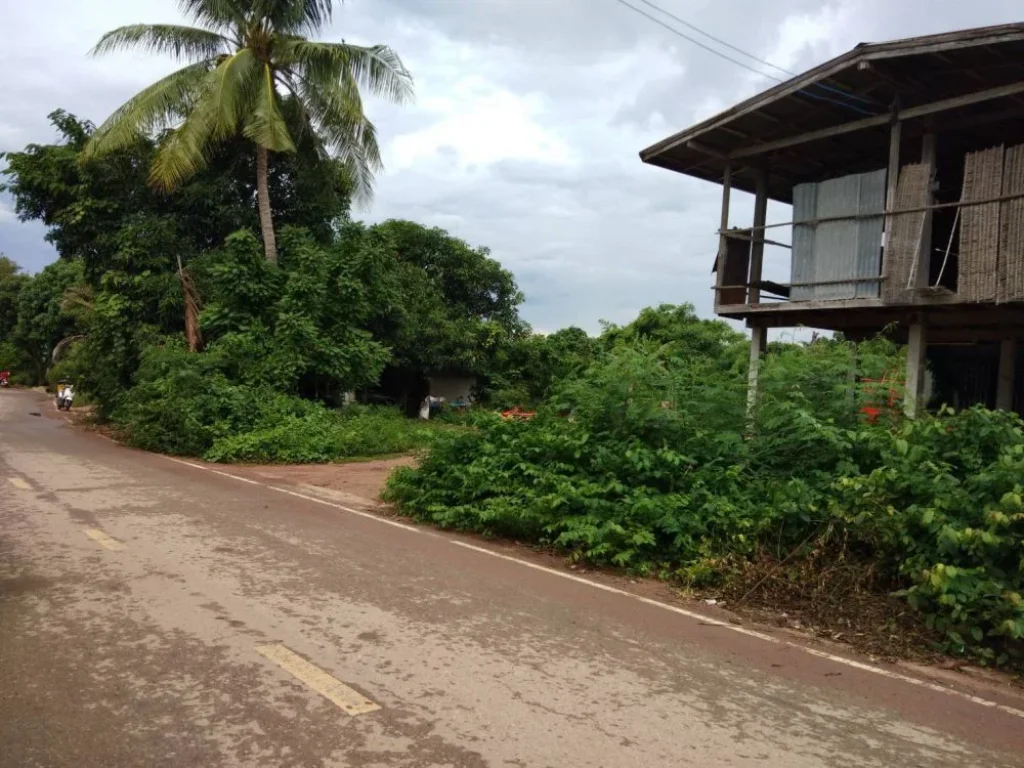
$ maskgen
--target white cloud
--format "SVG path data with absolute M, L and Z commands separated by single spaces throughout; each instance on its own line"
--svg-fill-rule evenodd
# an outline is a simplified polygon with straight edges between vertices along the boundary
M 17 217 L 13 208 L 9 201 L 0 198 L 0 225 L 9 224 L 17 223 Z
M 416 77 L 417 101 L 401 108 L 371 100 L 367 103 L 383 143 L 386 165 L 369 218 L 403 217 L 443 227 L 473 243 L 487 246 L 517 276 L 527 296 L 524 316 L 538 327 L 553 329 L 572 323 L 596 331 L 599 318 L 625 323 L 645 304 L 691 301 L 703 315 L 711 315 L 710 263 L 717 245 L 718 187 L 639 163 L 638 150 L 771 84 L 702 50 L 610 0 L 502 0 L 443 2 L 416 0 L 352 0 L 343 6 L 326 38 L 391 44 Z M 113 0 L 102 4 L 52 0 L 45 14 L 31 4 L 6 2 L 0 40 L 0 151 L 53 138 L 45 114 L 59 107 L 98 122 L 142 86 L 170 70 L 174 63 L 141 55 L 91 59 L 85 54 L 104 31 L 126 23 L 179 20 L 174 0 Z M 664 7 L 759 57 L 799 72 L 861 42 L 1018 20 L 1020 0 L 779 0 L 771 4 L 750 0 L 660 0 Z M 0 210 L 0 248 L 35 269 L 54 257 L 39 225 L 12 222 L 9 204 Z M 749 222 L 753 204 L 747 195 L 734 195 L 734 224 Z M 769 259 L 767 274 L 785 276 L 785 261 Z

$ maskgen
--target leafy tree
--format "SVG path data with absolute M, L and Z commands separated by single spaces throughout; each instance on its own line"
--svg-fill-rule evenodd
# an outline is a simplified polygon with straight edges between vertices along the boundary
M 675 305 L 663 304 L 657 307 L 644 308 L 636 319 L 625 326 L 606 325 L 602 338 L 607 348 L 623 343 L 631 344 L 639 340 L 646 339 L 661 345 L 661 355 L 666 358 L 691 359 L 716 359 L 743 340 L 743 335 L 734 330 L 725 321 L 700 319 L 691 304 Z
M 286 229 L 282 231 L 281 263 L 273 265 L 260 257 L 259 243 L 251 232 L 240 232 L 229 237 L 223 249 L 204 258 L 199 271 L 210 300 L 201 318 L 210 343 L 208 354 L 218 359 L 221 370 L 232 380 L 320 399 L 334 399 L 346 391 L 375 384 L 388 357 L 387 349 L 361 327 L 373 310 L 367 288 L 378 254 L 364 252 L 352 255 L 336 247 L 322 248 L 304 230 Z
M 515 339 L 501 354 L 489 379 L 488 398 L 497 405 L 504 407 L 539 403 L 550 396 L 558 386 L 583 372 L 598 359 L 600 352 L 600 340 L 590 336 L 579 327 L 569 327 L 550 334 L 525 334 Z
M 438 228 L 430 228 L 405 220 L 391 220 L 368 228 L 353 226 L 343 232 L 342 238 L 350 249 L 384 249 L 387 258 L 379 264 L 372 283 L 377 294 L 374 303 L 376 310 L 366 323 L 373 336 L 391 349 L 391 360 L 384 376 L 383 388 L 401 401 L 418 400 L 417 388 L 421 387 L 425 375 L 447 370 L 486 376 L 505 347 L 526 331 L 517 311 L 522 299 L 513 275 L 492 258 L 486 248 L 476 248 Z
M 81 262 L 60 260 L 49 265 L 23 285 L 18 296 L 18 321 L 11 334 L 12 341 L 20 356 L 26 371 L 36 383 L 44 381 L 54 347 L 65 338 L 77 332 L 77 326 L 74 315 L 65 306 L 65 295 L 69 289 L 81 283 L 83 276 Z
M 240 134 L 256 144 L 256 180 L 259 217 L 267 261 L 276 261 L 276 245 L 268 179 L 269 152 L 293 152 L 304 143 L 323 159 L 333 151 L 349 171 L 358 192 L 369 195 L 374 173 L 382 167 L 375 129 L 363 112 L 360 87 L 400 103 L 411 96 L 411 78 L 396 54 L 384 45 L 367 46 L 309 41 L 304 36 L 320 31 L 331 19 L 334 0 L 181 0 L 180 6 L 200 27 L 169 25 L 134 25 L 122 27 L 103 36 L 93 52 L 141 48 L 191 62 L 181 69 L 151 85 L 120 107 L 97 131 L 87 146 L 87 158 L 130 147 L 140 136 L 180 122 L 179 126 L 161 142 L 149 171 L 150 182 L 160 189 L 174 189 L 208 165 L 219 143 Z
M 18 298 L 23 288 L 29 282 L 30 277 L 22 273 L 18 265 L 8 257 L 0 255 L 0 370 L 17 369 L 20 357 L 12 339 L 18 318 Z
M 156 217 L 164 219 L 163 226 L 177 241 L 172 251 L 186 262 L 197 253 L 220 246 L 228 235 L 242 228 L 255 228 L 258 223 L 252 204 L 256 195 L 253 159 L 244 139 L 227 140 L 218 149 L 207 168 L 171 193 L 157 193 L 147 185 L 148 170 L 157 152 L 158 142 L 143 136 L 121 150 L 82 163 L 82 154 L 95 130 L 91 123 L 58 109 L 49 117 L 60 138 L 53 144 L 31 144 L 21 151 L 1 154 L 8 167 L 0 173 L 8 179 L 0 189 L 13 194 L 19 219 L 42 221 L 48 228 L 47 237 L 63 258 L 83 258 L 90 280 L 98 286 L 99 276 L 111 269 L 108 257 L 122 246 L 123 227 Z M 330 241 L 335 223 L 348 217 L 350 183 L 340 159 L 321 162 L 309 155 L 291 152 L 274 163 L 269 182 L 275 204 L 273 214 L 281 223 L 307 227 L 322 241 Z M 162 268 L 173 271 L 174 261 Z
M 18 313 L 18 297 L 21 291 L 30 279 L 27 275 L 21 272 L 20 268 L 12 259 L 0 254 L 0 342 L 9 341 L 17 323 Z

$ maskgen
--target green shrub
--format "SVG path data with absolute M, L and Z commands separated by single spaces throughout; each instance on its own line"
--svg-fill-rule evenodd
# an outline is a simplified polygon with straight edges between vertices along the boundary
M 396 410 L 388 409 L 363 410 L 352 413 L 340 413 L 319 407 L 302 416 L 288 416 L 277 420 L 266 419 L 253 430 L 219 438 L 205 454 L 206 459 L 219 462 L 322 463 L 350 459 L 406 453 L 427 444 L 436 430 L 406 418 Z
M 767 362 L 756 424 L 748 421 L 743 373 L 698 359 L 674 360 L 643 344 L 618 349 L 558 392 L 531 422 L 479 419 L 474 431 L 440 436 L 418 468 L 398 470 L 390 479 L 385 495 L 411 515 L 440 525 L 553 545 L 581 560 L 626 567 L 642 573 L 679 574 L 708 583 L 719 581 L 767 548 L 799 558 L 810 542 L 833 549 L 833 556 L 871 569 L 874 587 L 897 592 L 933 627 L 947 650 L 1001 663 L 1024 654 L 1024 426 L 1015 415 L 976 409 L 878 425 L 867 424 L 857 411 L 861 395 L 850 379 L 852 364 L 874 379 L 900 363 L 895 351 L 884 343 L 854 346 L 830 341 L 809 345 L 802 354 L 788 347 Z
M 315 402 L 277 392 L 266 386 L 246 386 L 233 383 L 220 369 L 221 362 L 215 353 L 191 354 L 179 344 L 170 343 L 145 349 L 134 386 L 127 393 L 114 415 L 114 422 L 130 444 L 144 449 L 179 455 L 203 456 L 214 461 L 238 461 L 308 463 L 403 453 L 425 445 L 438 427 L 404 418 L 397 410 L 353 407 L 343 412 L 333 411 Z

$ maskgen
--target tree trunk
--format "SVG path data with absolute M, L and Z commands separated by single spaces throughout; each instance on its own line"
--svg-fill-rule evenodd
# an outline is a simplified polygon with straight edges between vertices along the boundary
M 271 263 L 277 263 L 276 235 L 274 231 L 268 184 L 268 150 L 257 143 L 256 151 L 257 167 L 257 198 L 260 223 L 265 251 L 266 260 Z

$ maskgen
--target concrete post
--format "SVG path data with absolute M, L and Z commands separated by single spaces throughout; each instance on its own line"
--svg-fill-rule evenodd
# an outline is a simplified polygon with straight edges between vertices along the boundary
M 909 418 L 916 418 L 925 405 L 921 401 L 925 369 L 927 340 L 927 328 L 923 319 L 919 319 L 910 325 L 907 349 L 907 364 L 905 381 L 904 404 L 905 415 Z
M 753 419 L 757 408 L 759 369 L 767 344 L 767 327 L 753 326 L 751 330 L 751 340 L 748 378 L 747 411 L 748 419 Z
M 1000 344 L 996 405 L 996 409 L 1009 411 L 1014 409 L 1015 374 L 1016 362 L 1016 339 L 1004 339 Z

